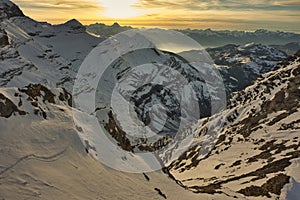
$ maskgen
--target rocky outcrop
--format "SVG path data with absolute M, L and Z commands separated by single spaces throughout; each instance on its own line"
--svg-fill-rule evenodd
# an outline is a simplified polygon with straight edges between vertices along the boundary
M 0 19 L 7 18 L 15 17 L 24 16 L 23 12 L 21 11 L 19 7 L 10 1 L 8 0 L 1 0 L 0 3 Z
M 4 29 L 3 31 L 1 28 L 0 33 L 0 47 L 5 47 L 3 46 L 9 45 L 9 39 Z
M 39 96 L 40 97 L 43 99 L 43 102 L 49 101 L 47 102 L 51 103 L 55 103 L 54 97 L 56 96 L 49 90 L 49 89 L 44 86 L 40 84 L 30 84 L 30 85 L 23 89 L 19 89 L 19 91 L 28 95 L 29 97 L 29 99 L 37 101 Z
M 2 94 L 0 92 L 0 117 L 3 117 L 8 118 L 18 113 L 20 115 L 26 115 L 26 112 L 18 109 L 17 105 L 16 105 L 8 98 Z

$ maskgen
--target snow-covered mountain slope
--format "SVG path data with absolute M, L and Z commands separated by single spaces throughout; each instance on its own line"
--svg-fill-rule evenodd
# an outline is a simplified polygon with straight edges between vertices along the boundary
M 239 91 L 250 85 L 254 81 L 261 75 L 272 70 L 276 67 L 278 62 L 283 60 L 287 58 L 287 56 L 284 52 L 274 48 L 266 46 L 261 44 L 250 43 L 245 45 L 227 45 L 219 48 L 207 49 L 208 52 L 211 56 L 220 71 L 226 87 L 227 93 L 229 94 L 235 91 Z
M 285 199 L 290 196 L 295 196 L 296 190 L 300 181 L 299 167 L 300 149 L 300 105 L 299 101 L 300 97 L 300 51 L 296 56 L 289 58 L 289 60 L 283 63 L 281 68 L 266 74 L 258 80 L 252 85 L 240 92 L 233 94 L 228 104 L 228 109 L 216 115 L 201 121 L 202 125 L 195 131 L 195 135 L 200 137 L 215 131 L 219 136 L 213 149 L 209 155 L 204 158 L 199 158 L 199 150 L 202 146 L 197 146 L 189 150 L 169 166 L 170 173 L 186 188 L 196 193 L 223 194 L 229 197 L 235 197 L 239 199 Z M 218 124 L 223 124 L 223 126 L 218 126 Z
M 179 186 L 163 172 L 155 172 L 147 174 L 128 174 L 119 172 L 106 167 L 96 160 L 89 154 L 86 151 L 77 134 L 76 128 L 73 123 L 73 116 L 72 109 L 69 105 L 71 100 L 70 95 L 64 89 L 49 89 L 41 85 L 36 84 L 21 88 L 17 88 L 13 87 L 0 89 L 0 159 L 0 199 L 92 199 L 90 200 L 99 199 L 122 199 L 126 200 L 137 199 L 176 199 L 181 200 L 182 196 L 186 199 L 196 199 L 199 195 L 193 194 Z M 210 199 L 210 195 L 203 194 L 201 197 Z
M 50 89 L 40 84 L 31 84 L 23 88 L 7 87 L 0 89 L 0 125 L 1 129 L 0 140 L 0 199 L 7 199 L 92 199 L 122 199 L 126 200 L 137 199 L 170 199 L 179 200 L 183 198 L 188 200 L 197 199 L 223 199 L 223 195 L 195 194 L 179 186 L 175 181 L 162 171 L 153 172 L 145 174 L 127 174 L 106 167 L 89 154 L 93 147 L 84 146 L 77 133 L 79 129 L 84 130 L 88 125 L 82 127 L 74 126 L 73 119 L 74 112 L 80 112 L 71 107 L 72 99 L 71 95 L 64 89 Z M 85 119 L 89 119 L 91 115 L 83 113 Z
M 94 159 L 87 153 L 78 136 L 72 120 L 73 114 L 70 106 L 71 96 L 62 89 L 49 89 L 37 84 L 20 88 L 1 88 L 0 93 L 0 123 L 1 127 L 0 154 L 0 198 L 7 199 L 64 199 L 68 198 L 77 199 L 167 199 L 237 199 L 250 199 L 234 191 L 242 188 L 241 192 L 248 195 L 261 194 L 276 196 L 283 183 L 287 182 L 287 176 L 293 177 L 293 181 L 283 189 L 289 198 L 297 197 L 299 184 L 298 164 L 292 159 L 298 155 L 299 139 L 295 137 L 300 133 L 289 130 L 298 127 L 297 123 L 289 123 L 291 116 L 287 117 L 281 124 L 286 124 L 288 131 L 281 131 L 276 134 L 272 132 L 277 130 L 276 126 L 264 127 L 252 137 L 239 135 L 232 132 L 232 139 L 221 136 L 217 147 L 207 159 L 203 160 L 194 168 L 188 169 L 188 162 L 177 170 L 187 168 L 184 172 L 180 173 L 176 170 L 169 171 L 182 182 L 178 184 L 192 187 L 185 189 L 161 172 L 156 172 L 144 174 L 128 174 L 115 171 L 104 166 Z M 299 74 L 299 65 L 295 63 L 292 65 L 266 75 L 265 81 L 277 76 L 287 80 L 281 87 L 292 85 L 291 89 L 286 91 L 291 98 L 298 94 L 294 89 L 300 85 L 293 85 L 292 80 L 300 80 L 292 77 Z M 241 93 L 234 98 L 231 105 L 246 111 L 254 105 L 259 105 L 259 102 L 244 105 L 238 96 L 245 96 Z M 254 90 L 260 84 L 257 82 L 255 86 L 249 87 L 246 91 L 256 96 Z M 247 182 L 251 178 L 259 178 L 264 184 L 260 184 L 259 180 L 239 185 L 239 181 Z M 234 159 L 240 155 L 234 156 L 237 152 L 242 155 L 241 160 L 246 159 L 249 165 Z M 260 135 L 261 130 L 271 129 L 272 135 Z M 226 119 L 230 112 L 225 111 L 216 117 L 223 115 Z M 259 187 L 246 188 L 247 186 L 258 183 Z M 210 186 L 201 188 L 201 183 Z M 197 159 L 192 159 L 191 163 L 197 163 Z M 241 112 L 241 119 L 246 115 Z M 219 180 L 215 185 L 210 183 Z M 183 162 L 182 156 L 178 162 Z M 273 121 L 275 116 L 268 120 Z M 230 125 L 228 121 L 227 131 Z M 215 151 L 220 150 L 219 155 Z M 221 188 L 217 189 L 219 183 Z M 274 95 L 273 90 L 270 95 Z M 197 191 L 195 193 L 188 190 Z M 262 199 L 261 195 L 257 199 Z
M 71 91 L 72 87 L 72 82 L 81 63 L 88 53 L 104 39 L 95 37 L 87 33 L 85 27 L 76 20 L 71 20 L 61 25 L 53 25 L 33 20 L 23 15 L 16 5 L 9 1 L 1 1 L 1 19 L 0 23 L 1 31 L 1 43 L 0 80 L 1 86 L 13 86 L 22 87 L 31 83 L 41 83 L 53 87 L 59 86 L 64 87 Z

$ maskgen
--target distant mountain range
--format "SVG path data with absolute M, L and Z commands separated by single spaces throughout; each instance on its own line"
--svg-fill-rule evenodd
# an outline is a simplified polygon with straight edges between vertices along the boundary
M 97 23 L 86 26 L 88 32 L 92 33 L 101 37 L 109 37 L 111 36 L 119 33 L 125 31 L 132 29 L 132 27 L 128 26 L 120 26 L 116 21 L 113 25 L 109 26 L 102 23 Z
M 198 42 L 204 47 L 218 47 L 223 46 L 228 44 L 243 45 L 249 43 L 258 43 L 266 45 L 272 45 L 284 51 L 290 55 L 294 54 L 296 51 L 300 49 L 300 34 L 288 32 L 276 31 L 270 31 L 262 29 L 253 32 L 239 31 L 232 31 L 226 30 L 220 31 L 208 29 L 204 30 L 196 30 L 187 29 L 183 30 L 175 30 L 183 33 L 192 38 Z M 117 22 L 110 26 L 100 23 L 92 24 L 87 26 L 87 31 L 102 37 L 108 37 L 124 31 L 132 29 L 132 27 L 128 26 L 120 26 Z
M 286 32 L 276 31 L 277 32 L 261 29 L 253 32 L 239 31 L 230 31 L 226 30 L 222 31 L 217 31 L 209 29 L 205 30 L 192 30 L 186 29 L 188 30 L 178 30 L 180 31 L 196 40 L 198 42 L 205 47 L 211 47 L 222 46 L 228 44 L 244 44 L 253 42 L 256 43 L 260 43 L 266 45 L 284 45 L 288 43 L 296 42 L 300 42 L 300 34 Z

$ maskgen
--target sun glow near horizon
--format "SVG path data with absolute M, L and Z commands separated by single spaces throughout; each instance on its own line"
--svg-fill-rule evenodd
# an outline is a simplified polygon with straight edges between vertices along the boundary
M 38 21 L 46 21 L 50 23 L 59 24 L 74 18 L 86 25 L 98 22 L 110 25 L 114 22 L 117 22 L 124 26 L 141 27 L 154 27 L 180 29 L 184 29 L 188 28 L 195 29 L 205 29 L 209 28 L 217 30 L 252 30 L 261 29 L 300 32 L 300 2 L 293 0 L 264 0 L 251 2 L 244 0 L 237 1 L 209 0 L 178 0 L 49 0 L 46 2 L 43 0 L 11 0 L 19 5 L 26 15 Z
M 138 9 L 138 8 L 134 6 L 137 5 L 138 1 L 139 0 L 98 0 L 101 5 L 103 6 L 104 10 L 102 14 L 104 17 L 116 19 L 120 19 L 131 18 L 141 16 L 146 14 L 146 11 L 142 9 Z

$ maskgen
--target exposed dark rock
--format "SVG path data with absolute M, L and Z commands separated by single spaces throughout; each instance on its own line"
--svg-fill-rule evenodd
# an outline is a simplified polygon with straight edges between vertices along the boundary
M 144 172 L 143 174 L 144 176 L 147 181 L 150 181 L 149 175 L 148 177 Z
M 10 1 L 9 0 L 5 0 L 1 2 L 0 3 L 0 19 L 3 18 L 19 17 L 24 16 L 23 12 L 19 9 L 19 7 Z
M 115 119 L 114 115 L 112 111 L 111 110 L 108 114 L 109 116 L 109 120 L 107 124 L 104 127 L 111 136 L 117 141 L 119 146 L 124 150 L 129 151 L 133 151 L 134 147 L 131 144 L 129 140 L 126 136 L 126 132 L 123 131 L 120 127 Z
M 293 121 L 292 122 L 287 124 L 285 123 L 283 123 L 279 129 L 280 130 L 291 130 L 300 129 L 300 119 Z
M 18 113 L 20 114 L 18 115 L 26 115 L 26 112 L 24 111 L 19 110 L 17 106 L 9 99 L 2 94 L 0 92 L 0 116 L 3 117 L 8 118 L 12 116 L 13 114 Z
M 256 197 L 261 196 L 266 196 L 270 198 L 271 197 L 269 193 L 261 187 L 257 186 L 252 186 L 248 187 L 244 189 L 239 190 L 238 192 L 245 195 L 246 196 L 252 196 Z
M 40 84 L 31 84 L 26 87 L 22 89 L 19 89 L 19 91 L 24 93 L 28 95 L 31 99 L 36 101 L 39 99 L 36 97 L 42 97 L 44 104 L 47 100 L 50 103 L 55 103 L 55 98 L 54 100 L 55 95 L 47 88 L 44 86 Z
M 266 196 L 270 198 L 271 197 L 270 193 L 277 194 L 275 195 L 280 195 L 281 193 L 282 188 L 288 183 L 289 183 L 290 177 L 284 174 L 278 174 L 278 175 L 270 179 L 260 187 L 258 186 L 251 186 L 244 189 L 239 190 L 238 192 L 243 194 L 246 196 Z
M 193 190 L 196 190 L 193 192 L 198 193 L 207 193 L 209 194 L 222 193 L 222 192 L 216 190 L 221 188 L 221 185 L 219 184 L 209 184 L 211 185 L 203 186 L 195 186 L 189 187 Z
M 214 169 L 217 170 L 222 166 L 224 166 L 226 164 L 222 163 L 216 166 L 215 167 Z
M 156 188 L 155 187 L 155 191 L 157 191 L 159 195 L 163 197 L 165 199 L 167 199 L 167 197 L 160 189 Z
M 5 47 L 3 46 L 9 45 L 9 39 L 5 31 L 6 30 L 0 30 L 0 47 Z
M 240 163 L 243 161 L 240 160 L 238 160 L 234 162 L 230 167 L 238 166 L 242 164 Z
M 59 98 L 59 100 L 67 102 L 70 107 L 72 107 L 73 102 L 72 97 L 73 96 L 69 93 L 63 88 L 63 93 L 60 93 Z
M 88 154 L 89 152 L 90 149 L 96 151 L 96 148 L 89 143 L 90 142 L 86 140 L 84 141 L 85 143 L 85 149 Z
M 269 192 L 275 194 L 280 195 L 281 193 L 282 188 L 288 183 L 289 183 L 290 177 L 284 174 L 280 174 L 270 179 L 264 184 L 262 185 L 262 189 L 263 188 Z

